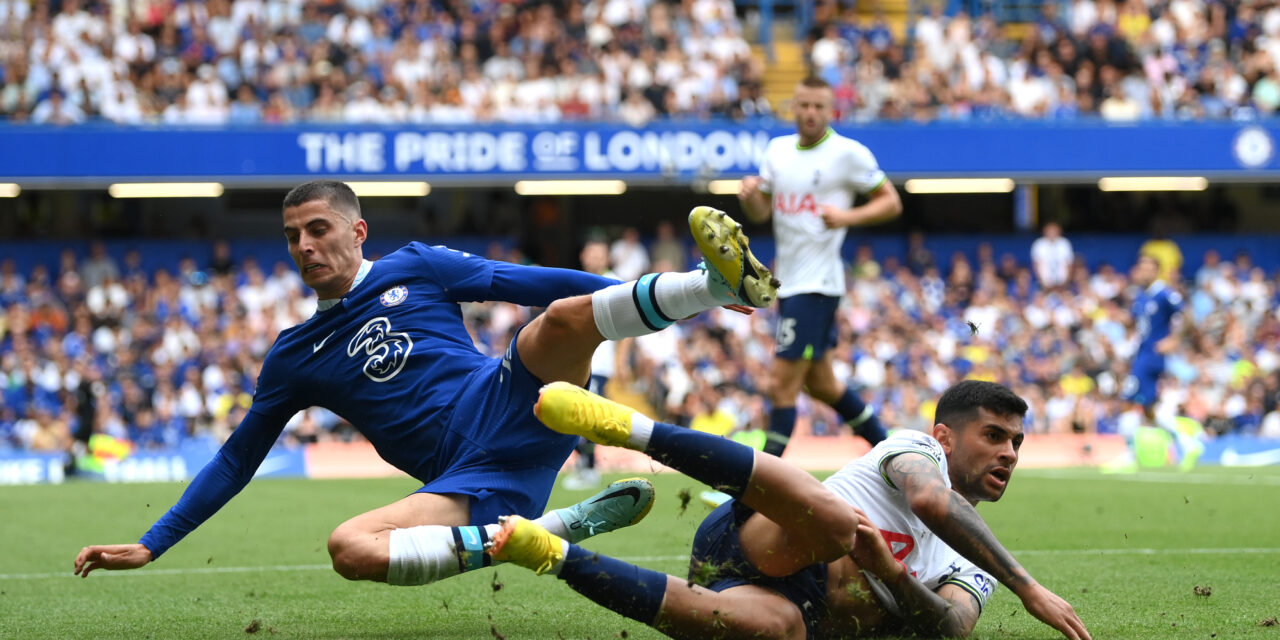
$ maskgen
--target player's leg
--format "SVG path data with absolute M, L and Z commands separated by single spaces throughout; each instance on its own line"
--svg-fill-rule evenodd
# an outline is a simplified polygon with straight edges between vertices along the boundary
M 766 453 L 782 456 L 795 429 L 797 397 L 809 378 L 810 371 L 836 341 L 835 319 L 840 298 L 817 294 L 801 294 L 782 299 L 779 304 L 779 317 L 775 343 L 775 358 L 772 366 L 769 393 L 772 405 L 765 448 Z
M 752 585 L 738 586 L 718 592 L 690 583 L 686 580 L 633 565 L 571 544 L 516 516 L 506 518 L 489 551 L 496 558 L 534 571 L 539 574 L 550 573 L 564 581 L 572 588 L 602 606 L 677 638 L 806 638 L 805 621 L 797 606 L 775 592 Z
M 330 536 L 328 546 L 335 571 L 351 580 L 370 580 L 405 586 L 425 584 L 489 565 L 489 558 L 483 554 L 484 545 L 497 530 L 497 525 L 471 526 L 471 495 L 417 492 L 394 503 L 357 516 L 340 525 Z M 630 478 L 612 483 L 600 492 L 574 505 L 548 512 L 536 520 L 543 527 L 568 540 L 578 541 L 634 524 L 647 515 L 653 504 L 654 492 L 651 483 L 642 478 Z
M 809 369 L 805 378 L 806 389 L 811 396 L 831 406 L 841 417 L 843 422 L 851 427 L 854 433 L 865 438 L 873 447 L 886 438 L 887 434 L 871 406 L 863 402 L 854 391 L 845 384 L 837 380 L 832 366 L 833 352 L 828 350 L 820 359 L 816 360 Z
M 684 273 L 648 274 L 635 281 L 606 287 L 586 296 L 576 296 L 555 301 L 518 335 L 517 347 L 529 370 L 543 382 L 566 381 L 581 385 L 588 379 L 590 359 L 600 341 L 640 336 L 662 330 L 677 320 L 723 305 L 741 304 L 762 307 L 772 303 L 778 283 L 750 252 L 747 238 L 741 232 L 741 226 L 720 212 L 708 207 L 697 207 L 690 213 L 690 228 L 705 259 L 703 268 Z
M 641 451 L 662 463 L 737 498 L 763 516 L 760 523 L 753 526 L 753 533 L 761 542 L 756 553 L 748 556 L 766 575 L 785 575 L 813 562 L 838 558 L 852 549 L 858 520 L 847 504 L 808 473 L 770 454 L 765 454 L 725 438 L 654 421 L 624 406 L 564 382 L 545 386 L 534 412 L 553 431 L 584 436 L 598 443 Z
M 771 407 L 764 451 L 775 456 L 781 456 L 788 445 L 793 434 L 797 418 L 796 404 L 798 395 L 803 387 L 809 371 L 813 363 L 809 361 L 775 357 L 771 365 L 769 395 Z

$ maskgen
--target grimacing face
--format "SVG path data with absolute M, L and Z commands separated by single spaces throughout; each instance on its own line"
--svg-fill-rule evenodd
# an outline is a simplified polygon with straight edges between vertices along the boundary
M 815 142 L 823 136 L 833 117 L 833 109 L 834 95 L 830 88 L 810 87 L 801 85 L 796 88 L 792 103 L 792 109 L 797 129 L 799 133 L 803 143 L 810 144 Z
M 972 502 L 999 500 L 1006 489 L 1018 460 L 1019 450 L 1024 438 L 1021 415 L 999 415 L 980 407 L 977 414 L 971 421 L 953 426 L 941 424 L 934 426 L 934 434 L 946 452 L 953 489 Z
M 354 219 L 335 210 L 324 200 L 312 200 L 295 207 L 286 208 L 283 212 L 284 231 L 289 251 L 305 284 L 315 290 L 320 299 L 338 299 L 349 290 L 363 260 L 362 245 L 367 236 L 367 223 L 362 219 Z

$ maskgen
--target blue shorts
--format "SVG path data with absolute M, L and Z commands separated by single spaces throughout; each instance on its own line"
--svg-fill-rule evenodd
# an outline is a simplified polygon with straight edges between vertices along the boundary
M 779 300 L 779 322 L 776 337 L 775 357 L 791 360 L 816 360 L 821 358 L 827 350 L 834 347 L 837 341 L 837 326 L 835 320 L 840 298 L 818 294 L 803 294 Z
M 1126 399 L 1146 407 L 1153 406 L 1158 399 L 1158 381 L 1165 368 L 1165 360 L 1163 355 L 1148 353 L 1138 353 L 1133 360 L 1130 375 L 1124 380 L 1123 391 Z
M 809 566 L 794 574 L 780 578 L 766 577 L 744 557 L 738 530 L 755 511 L 736 500 L 730 500 L 714 510 L 704 520 L 695 534 L 692 548 L 689 581 L 715 592 L 721 592 L 730 588 L 748 584 L 763 587 L 776 592 L 797 606 L 803 615 L 808 637 L 816 637 L 817 627 L 825 615 L 827 607 L 826 598 L 827 564 L 821 563 Z
M 466 495 L 470 497 L 470 524 L 478 526 L 497 522 L 498 516 L 516 514 L 533 519 L 543 514 L 558 473 L 578 441 L 578 437 L 555 433 L 540 422 L 532 412 L 543 383 L 526 369 L 519 357 L 514 336 L 504 357 L 490 359 L 468 376 L 435 456 L 438 462 L 434 478 L 417 492 Z

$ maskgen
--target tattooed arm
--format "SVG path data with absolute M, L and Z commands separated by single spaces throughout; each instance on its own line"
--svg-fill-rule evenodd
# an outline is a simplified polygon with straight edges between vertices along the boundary
M 964 638 L 971 633 L 982 611 L 977 598 L 959 586 L 947 584 L 935 592 L 911 575 L 906 566 L 895 559 L 879 530 L 862 511 L 854 507 L 860 518 L 854 548 L 851 555 L 858 567 L 873 574 L 888 588 L 905 617 L 905 623 L 915 633 L 925 637 Z
M 913 513 L 934 533 L 958 553 L 985 571 L 1018 595 L 1028 612 L 1073 640 L 1091 638 L 1083 624 L 1067 602 L 1037 583 L 1001 544 L 974 508 L 962 496 L 948 488 L 939 467 L 925 455 L 906 451 L 882 463 L 885 476 L 893 485 L 903 491 Z

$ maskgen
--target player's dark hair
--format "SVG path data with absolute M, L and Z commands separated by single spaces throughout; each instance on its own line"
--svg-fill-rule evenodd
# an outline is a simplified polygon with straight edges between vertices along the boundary
M 937 405 L 935 412 L 935 424 L 944 424 L 954 429 L 976 418 L 979 409 L 983 408 L 999 416 L 1025 416 L 1028 406 L 1026 402 L 1006 386 L 996 383 L 973 380 L 965 380 L 952 386 L 944 392 Z
M 315 180 L 296 186 L 286 195 L 283 204 L 284 209 L 296 207 L 312 201 L 324 201 L 334 210 L 345 215 L 351 216 L 354 221 L 362 218 L 359 201 L 353 190 L 345 182 L 330 180 Z
M 817 76 L 806 76 L 800 83 L 801 86 L 809 88 L 824 89 L 831 89 L 831 85 L 825 80 Z

